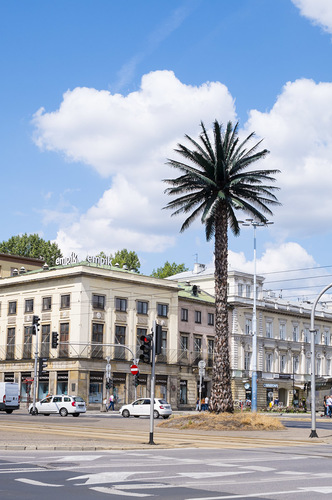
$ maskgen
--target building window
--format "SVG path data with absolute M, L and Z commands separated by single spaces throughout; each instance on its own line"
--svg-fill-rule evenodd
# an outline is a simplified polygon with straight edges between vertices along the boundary
M 32 327 L 30 326 L 25 326 L 24 329 L 24 337 L 23 354 L 23 358 L 27 359 L 31 358 L 32 350 Z
M 115 330 L 115 342 L 116 344 L 125 345 L 126 328 L 127 327 L 123 326 L 116 325 Z M 125 349 L 116 346 L 114 350 L 114 355 L 116 359 L 125 359 Z
M 298 373 L 299 369 L 299 356 L 293 356 L 293 371 L 296 375 Z
M 17 311 L 17 301 L 12 301 L 8 303 L 8 315 L 15 315 Z
M 194 337 L 194 354 L 195 358 L 194 360 L 194 364 L 197 364 L 199 360 L 201 360 L 202 341 L 202 338 L 200 337 Z
M 161 354 L 157 356 L 158 362 L 166 362 L 167 358 L 167 331 L 163 330 L 162 329 L 161 350 Z
M 286 369 L 286 355 L 281 355 L 280 358 L 280 373 L 284 373 Z
M 64 295 L 61 295 L 60 306 L 61 309 L 69 309 L 70 307 L 70 295 L 68 294 Z
M 184 308 L 181 308 L 181 321 L 189 322 L 188 321 L 188 309 Z
M 273 359 L 272 357 L 272 353 L 267 353 L 266 356 L 266 370 L 267 372 L 271 372 L 273 371 L 272 364 Z
M 267 321 L 266 324 L 266 338 L 273 338 L 273 325 L 272 321 Z
M 52 306 L 52 297 L 44 297 L 42 300 L 42 309 L 43 311 L 47 311 L 51 310 Z
M 321 358 L 317 358 L 316 361 L 316 374 L 317 376 L 321 376 L 321 367 L 322 363 L 321 362 Z
M 69 348 L 68 344 L 61 344 L 69 342 L 69 323 L 60 323 L 60 327 L 59 344 L 60 344 L 59 349 L 59 357 L 68 357 L 69 352 Z
M 310 331 L 308 327 L 307 326 L 304 330 L 304 342 L 309 343 L 310 343 L 311 339 L 311 336 Z
M 214 348 L 214 340 L 212 339 L 208 339 L 208 366 L 211 367 L 213 366 Z
M 241 298 L 243 295 L 243 284 L 240 284 L 239 282 L 238 287 L 238 294 Z
M 280 340 L 285 340 L 286 338 L 286 324 L 284 323 L 280 323 L 279 326 L 279 336 Z
M 7 347 L 6 358 L 7 360 L 12 359 L 14 359 L 15 355 L 15 328 L 8 328 L 7 333 Z
M 168 305 L 166 304 L 157 304 L 157 312 L 158 316 L 165 317 L 169 316 L 168 315 Z
M 121 298 L 116 298 L 115 301 L 115 307 L 116 311 L 126 312 L 127 310 L 127 299 Z
M 324 344 L 328 346 L 330 345 L 330 333 L 329 331 L 325 331 L 324 336 Z
M 180 335 L 180 349 L 182 352 L 186 351 L 184 352 L 188 351 L 188 340 L 189 340 L 187 335 Z
M 320 342 L 320 334 L 319 330 L 316 330 L 314 333 L 314 342 L 315 344 L 319 344 Z
M 326 375 L 329 376 L 331 375 L 331 359 L 326 359 Z
M 248 371 L 250 370 L 251 362 L 251 352 L 247 351 L 245 351 L 244 354 L 244 370 Z
M 293 340 L 294 342 L 298 342 L 299 340 L 299 326 L 297 325 L 293 325 Z
M 142 314 L 147 315 L 148 313 L 148 302 L 142 301 L 137 301 L 136 308 L 137 306 L 137 312 L 138 314 Z
M 26 299 L 25 302 L 25 313 L 32 313 L 34 308 L 34 300 L 32 299 Z
M 247 283 L 246 288 L 246 297 L 249 298 L 251 297 L 251 285 L 248 285 Z
M 180 380 L 180 404 L 187 404 L 187 381 L 185 380 Z
M 201 322 L 201 311 L 195 311 L 195 323 L 196 323 L 200 324 Z
M 208 313 L 208 325 L 213 326 L 214 326 L 214 314 L 212 313 Z
M 245 321 L 245 333 L 246 335 L 250 335 L 252 332 L 252 318 L 248 318 L 248 316 Z
M 105 296 L 103 295 L 99 295 L 93 294 L 92 297 L 92 307 L 95 309 L 105 310 Z
M 306 357 L 306 374 L 311 374 L 311 358 Z
M 103 335 L 104 325 L 100 323 L 93 323 L 92 326 L 92 344 L 103 344 Z M 92 345 L 91 352 L 91 357 L 98 358 L 103 358 L 103 347 L 98 345 Z
M 46 325 L 42 325 L 41 330 L 42 334 L 41 332 L 42 337 L 41 340 L 41 357 L 49 357 L 50 347 L 50 326 L 51 325 L 47 324 Z

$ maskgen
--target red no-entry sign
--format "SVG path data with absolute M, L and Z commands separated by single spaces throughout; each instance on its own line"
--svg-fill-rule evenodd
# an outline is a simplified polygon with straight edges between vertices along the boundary
M 133 364 L 130 369 L 132 374 L 135 375 L 137 375 L 139 372 L 138 366 L 134 364 Z

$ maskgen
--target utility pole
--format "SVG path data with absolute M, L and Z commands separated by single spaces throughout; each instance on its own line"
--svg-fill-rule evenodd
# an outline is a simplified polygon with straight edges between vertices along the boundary
M 34 314 L 32 324 L 32 335 L 35 335 L 35 348 L 34 369 L 34 381 L 33 400 L 33 404 L 32 415 L 36 415 L 36 402 L 37 382 L 37 378 L 38 356 L 38 336 L 39 324 L 40 318 Z
M 149 443 L 147 444 L 153 445 L 155 444 L 153 440 L 154 428 L 154 407 L 155 385 L 155 367 L 156 345 L 156 320 L 154 320 L 153 327 L 152 353 L 151 367 L 151 379 L 150 402 L 150 426 Z

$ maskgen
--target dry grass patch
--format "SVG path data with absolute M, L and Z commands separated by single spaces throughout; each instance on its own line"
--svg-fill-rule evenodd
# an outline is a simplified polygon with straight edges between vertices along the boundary
M 257 413 L 239 413 L 231 414 L 225 413 L 217 414 L 206 412 L 197 414 L 178 416 L 174 416 L 164 421 L 157 426 L 180 429 L 201 430 L 267 430 L 284 430 L 285 428 L 278 418 L 264 415 Z

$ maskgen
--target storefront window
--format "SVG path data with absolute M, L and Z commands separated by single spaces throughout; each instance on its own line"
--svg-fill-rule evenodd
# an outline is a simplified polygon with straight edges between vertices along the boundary
M 68 371 L 59 371 L 61 372 L 57 372 L 57 394 L 68 394 Z
M 89 397 L 89 403 L 92 404 L 97 404 L 102 403 L 103 387 L 104 372 L 90 372 L 89 396 Z
M 181 380 L 180 383 L 180 404 L 187 404 L 187 381 L 185 380 Z
M 114 373 L 113 376 L 113 391 L 115 402 L 116 405 L 121 406 L 121 405 L 126 403 L 126 396 L 125 398 L 126 392 L 126 374 L 124 373 Z

